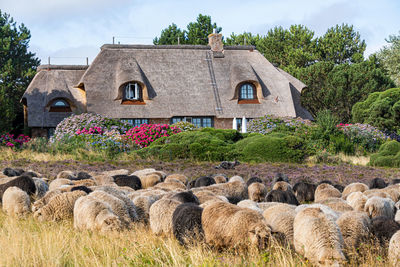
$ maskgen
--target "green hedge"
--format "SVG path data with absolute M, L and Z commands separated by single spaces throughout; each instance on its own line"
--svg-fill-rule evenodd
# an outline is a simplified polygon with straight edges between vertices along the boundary
M 369 164 L 373 166 L 392 167 L 400 167 L 400 143 L 394 140 L 386 142 L 382 145 L 377 153 L 371 155 Z

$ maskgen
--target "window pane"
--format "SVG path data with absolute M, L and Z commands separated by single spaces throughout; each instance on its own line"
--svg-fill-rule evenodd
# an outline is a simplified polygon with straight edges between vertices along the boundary
M 148 124 L 148 119 L 142 119 L 142 124 Z
M 193 117 L 192 122 L 195 126 L 199 127 L 203 126 L 201 124 L 201 119 L 199 118 L 194 118 Z
M 211 127 L 211 118 L 203 118 L 203 127 Z
M 69 106 L 65 101 L 61 100 L 56 100 L 58 101 L 54 102 L 52 106 L 57 107 L 67 107 Z
M 247 97 L 248 99 L 252 99 L 254 98 L 253 95 L 253 89 L 251 85 L 247 85 Z
M 240 118 L 236 119 L 237 126 L 237 130 L 240 131 L 242 126 L 242 120 L 243 119 Z

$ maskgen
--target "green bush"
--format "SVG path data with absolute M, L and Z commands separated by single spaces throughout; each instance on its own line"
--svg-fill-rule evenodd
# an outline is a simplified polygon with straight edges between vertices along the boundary
M 302 139 L 297 137 L 292 136 L 278 137 L 266 135 L 267 136 L 257 136 L 249 137 L 243 140 L 236 143 L 235 148 L 238 154 L 240 154 L 240 160 L 249 162 L 253 161 L 258 162 L 302 162 L 306 155 L 304 147 L 304 143 Z
M 387 130 L 392 131 L 396 131 L 400 130 L 400 88 L 394 88 L 381 92 L 377 92 L 370 94 L 366 100 L 357 103 L 353 106 L 352 111 L 352 117 L 354 122 L 365 123 L 372 125 L 378 128 L 383 131 Z
M 377 153 L 371 155 L 369 164 L 373 166 L 392 167 L 400 167 L 400 143 L 394 140 L 390 141 L 388 141 L 382 145 Z

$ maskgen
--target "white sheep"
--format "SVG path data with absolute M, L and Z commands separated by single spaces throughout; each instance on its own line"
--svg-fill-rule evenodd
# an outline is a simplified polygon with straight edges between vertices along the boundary
M 159 235 L 163 234 L 167 236 L 172 235 L 172 217 L 175 210 L 178 205 L 183 204 L 177 200 L 169 199 L 164 199 L 164 198 L 157 201 L 151 205 L 149 212 L 149 216 L 150 226 L 151 229 L 154 234 Z
M 385 216 L 391 219 L 394 219 L 395 213 L 396 207 L 395 209 L 395 204 L 391 199 L 374 196 L 374 197 L 369 198 L 366 202 L 364 209 L 364 211 L 368 213 L 368 215 L 372 218 L 381 216 Z
M 368 239 L 370 235 L 371 224 L 371 220 L 365 212 L 353 211 L 349 211 L 342 214 L 336 222 L 338 225 L 342 234 L 344 240 L 344 244 L 345 248 L 358 248 L 360 244 Z
M 365 204 L 368 199 L 367 195 L 366 197 L 362 192 L 353 192 L 349 194 L 346 199 L 347 203 L 356 211 L 364 211 Z
M 395 267 L 400 265 L 400 230 L 399 230 L 392 236 L 389 243 L 388 256 L 389 262 L 391 265 L 391 266 Z
M 24 191 L 17 187 L 13 186 L 6 189 L 3 195 L 2 201 L 3 207 L 3 209 L 8 215 L 16 217 L 23 217 L 30 213 L 30 199 L 28 194 Z

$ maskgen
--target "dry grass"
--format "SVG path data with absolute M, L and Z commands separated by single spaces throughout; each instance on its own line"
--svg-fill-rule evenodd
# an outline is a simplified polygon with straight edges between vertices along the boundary
M 56 223 L 40 223 L 34 220 L 31 216 L 24 220 L 18 220 L 7 216 L 0 211 L 0 266 L 7 266 L 138 266 L 294 266 L 311 266 L 306 260 L 292 250 L 273 243 L 268 250 L 262 251 L 253 250 L 246 252 L 225 251 L 219 252 L 204 245 L 199 245 L 187 248 L 181 247 L 174 238 L 158 237 L 152 234 L 150 230 L 141 226 L 125 232 L 103 235 L 87 231 L 79 232 L 73 229 L 72 222 L 68 221 Z M 348 266 L 385 266 L 385 250 L 371 244 L 355 254 L 350 254 Z
M 340 160 L 341 160 L 344 162 L 349 163 L 354 165 L 367 166 L 370 160 L 370 157 L 368 156 L 352 156 L 346 155 L 342 153 L 341 152 L 338 156 Z

